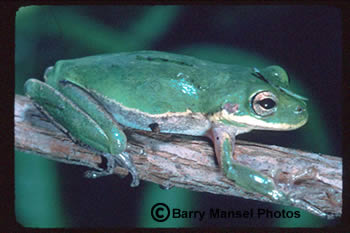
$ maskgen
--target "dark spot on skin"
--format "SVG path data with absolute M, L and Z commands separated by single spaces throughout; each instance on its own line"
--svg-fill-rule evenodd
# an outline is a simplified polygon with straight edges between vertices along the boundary
M 219 140 L 219 137 L 215 138 L 218 140 Z
M 153 123 L 149 125 L 149 128 L 153 131 L 151 132 L 160 133 L 160 131 L 159 124 L 157 123 Z
M 70 81 L 64 80 L 60 80 L 59 83 L 63 85 L 67 85 L 69 82 Z
M 227 103 L 223 106 L 223 110 L 224 109 L 229 113 L 236 113 L 238 111 L 239 105 L 237 104 Z
M 140 56 L 136 56 L 136 59 L 139 60 L 155 61 L 166 62 L 172 63 L 185 66 L 193 66 L 192 64 L 188 64 L 188 63 L 182 61 L 178 61 L 165 58 L 158 57 L 154 57 L 146 56 L 147 57 Z

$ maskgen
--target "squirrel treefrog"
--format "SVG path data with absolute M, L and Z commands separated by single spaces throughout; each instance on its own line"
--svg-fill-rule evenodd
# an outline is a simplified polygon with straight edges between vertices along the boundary
M 304 98 L 288 90 L 289 79 L 286 72 L 280 66 L 270 66 L 261 70 L 254 68 L 215 63 L 186 56 L 154 51 L 139 51 L 124 53 L 101 55 L 69 60 L 58 61 L 54 66 L 47 69 L 44 76 L 45 83 L 31 78 L 25 84 L 25 92 L 51 120 L 77 142 L 81 142 L 103 153 L 107 160 L 107 169 L 99 172 L 90 172 L 87 176 L 94 177 L 111 174 L 117 165 L 127 168 L 133 177 L 132 186 L 137 186 L 139 182 L 138 175 L 131 158 L 125 151 L 127 140 L 119 124 L 132 128 L 149 131 L 156 127 L 159 132 L 190 135 L 207 136 L 213 141 L 218 162 L 226 176 L 248 191 L 258 192 L 276 200 L 286 200 L 286 195 L 277 189 L 272 179 L 256 171 L 237 163 L 233 157 L 236 135 L 248 132 L 255 129 L 266 130 L 292 130 L 300 127 L 307 122 L 308 115 Z

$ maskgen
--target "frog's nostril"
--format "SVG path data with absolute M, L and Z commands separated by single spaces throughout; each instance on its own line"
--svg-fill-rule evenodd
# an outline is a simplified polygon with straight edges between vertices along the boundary
M 300 113 L 304 111 L 304 108 L 299 105 L 295 108 L 295 113 L 299 114 Z

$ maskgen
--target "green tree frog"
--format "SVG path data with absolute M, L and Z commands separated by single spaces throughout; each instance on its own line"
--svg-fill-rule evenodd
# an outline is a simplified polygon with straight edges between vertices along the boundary
M 287 74 L 280 66 L 270 66 L 263 69 L 216 63 L 187 56 L 155 51 L 139 51 L 132 52 L 92 56 L 83 58 L 59 61 L 52 67 L 47 68 L 44 75 L 45 83 L 31 78 L 25 84 L 25 92 L 50 119 L 76 142 L 80 142 L 101 153 L 107 160 L 107 168 L 103 171 L 88 172 L 88 177 L 96 177 L 111 174 L 116 166 L 126 167 L 133 177 L 131 187 L 139 184 L 138 173 L 130 156 L 126 151 L 127 139 L 119 125 L 149 131 L 156 128 L 160 133 L 182 134 L 209 137 L 213 142 L 218 162 L 224 174 L 238 185 L 249 191 L 260 193 L 276 200 L 286 200 L 286 194 L 278 190 L 272 179 L 250 168 L 238 164 L 233 156 L 236 135 L 255 130 L 294 130 L 307 123 L 308 115 L 304 98 L 288 90 L 289 79 Z

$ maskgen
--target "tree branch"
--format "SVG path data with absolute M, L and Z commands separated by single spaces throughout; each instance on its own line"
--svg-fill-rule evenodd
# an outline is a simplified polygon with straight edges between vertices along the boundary
M 277 202 L 259 194 L 247 192 L 223 176 L 216 162 L 212 145 L 209 140 L 204 138 L 178 135 L 167 135 L 128 129 L 124 129 L 129 141 L 127 151 L 132 156 L 141 179 L 153 182 L 168 187 L 176 186 L 196 191 L 218 194 L 231 195 L 244 198 L 270 202 Z M 241 141 L 237 141 L 235 151 L 238 162 L 273 178 L 278 188 L 288 194 L 294 200 L 292 205 L 317 215 L 330 219 L 341 216 L 342 206 L 342 159 L 338 157 L 305 152 L 298 150 Z M 37 110 L 29 99 L 23 96 L 16 95 L 15 102 L 15 147 L 22 151 L 35 153 L 47 158 L 66 163 L 81 165 L 100 170 L 101 157 L 88 149 L 75 144 L 63 133 L 56 128 Z M 116 168 L 115 173 L 127 175 L 126 169 Z

